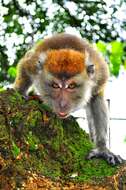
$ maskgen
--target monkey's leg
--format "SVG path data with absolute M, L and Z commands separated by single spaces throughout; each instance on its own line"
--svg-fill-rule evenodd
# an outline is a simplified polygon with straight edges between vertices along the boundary
M 107 134 L 108 116 L 107 110 L 104 99 L 102 96 L 96 95 L 98 96 L 95 96 L 91 99 L 86 108 L 86 112 L 89 126 L 90 135 L 93 142 L 95 143 L 96 147 L 89 153 L 88 158 L 89 159 L 96 157 L 97 158 L 99 157 L 104 159 L 108 161 L 107 162 L 113 165 L 117 164 L 118 163 L 122 163 L 123 161 L 123 159 L 119 156 L 115 155 L 107 149 L 106 144 L 107 138 Z

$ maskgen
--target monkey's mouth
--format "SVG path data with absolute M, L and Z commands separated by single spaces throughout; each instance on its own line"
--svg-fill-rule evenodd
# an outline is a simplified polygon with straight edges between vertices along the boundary
M 70 115 L 68 114 L 63 112 L 59 112 L 58 114 L 57 112 L 58 117 L 62 119 L 64 119 L 68 117 Z

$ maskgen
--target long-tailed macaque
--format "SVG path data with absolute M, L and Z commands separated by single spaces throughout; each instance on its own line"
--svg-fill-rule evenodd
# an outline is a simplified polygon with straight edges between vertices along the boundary
M 88 121 L 91 140 L 95 143 L 96 147 L 88 154 L 88 159 L 95 157 L 100 157 L 104 159 L 109 163 L 113 165 L 118 163 L 122 163 L 123 159 L 119 156 L 115 155 L 107 149 L 106 144 L 108 119 L 107 110 L 104 99 L 104 87 L 108 79 L 109 73 L 108 66 L 104 60 L 101 56 L 87 41 L 70 34 L 57 34 L 38 43 L 32 49 L 28 51 L 18 64 L 18 70 L 16 79 L 14 84 L 14 88 L 25 95 L 30 86 L 33 85 L 35 89 L 45 103 L 49 105 L 59 118 L 65 119 L 71 113 L 80 108 L 85 107 Z

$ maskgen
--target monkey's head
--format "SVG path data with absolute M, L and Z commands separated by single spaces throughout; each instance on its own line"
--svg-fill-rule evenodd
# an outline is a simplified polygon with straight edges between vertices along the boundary
M 39 61 L 37 65 L 38 69 L 38 74 L 36 75 L 35 82 L 35 86 L 37 90 L 46 104 L 48 104 L 53 110 L 60 118 L 65 118 L 69 116 L 71 112 L 75 111 L 76 110 L 81 106 L 86 104 L 90 98 L 91 96 L 92 87 L 94 83 L 92 79 L 94 76 L 94 65 L 90 64 L 87 52 L 82 53 L 78 51 L 71 49 L 58 49 L 54 50 L 49 50 L 46 52 L 41 53 L 39 57 Z

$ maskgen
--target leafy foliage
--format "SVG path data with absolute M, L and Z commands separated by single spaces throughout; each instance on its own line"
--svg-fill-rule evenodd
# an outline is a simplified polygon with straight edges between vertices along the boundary
M 126 43 L 124 43 L 117 41 L 113 41 L 109 43 L 104 43 L 106 42 L 99 41 L 96 45 L 97 47 L 102 53 L 106 58 L 106 59 L 109 64 L 110 71 L 113 75 L 118 76 L 119 72 L 120 69 L 122 64 L 124 65 L 124 68 L 126 63 L 126 58 L 125 49 Z

